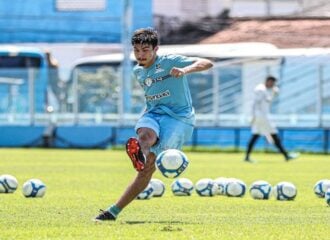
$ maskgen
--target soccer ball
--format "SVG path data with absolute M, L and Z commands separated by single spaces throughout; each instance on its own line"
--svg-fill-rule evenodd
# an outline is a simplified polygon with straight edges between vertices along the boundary
M 221 177 L 217 178 L 213 181 L 216 183 L 218 187 L 217 194 L 220 195 L 227 195 L 226 191 L 226 187 L 229 181 L 229 178 Z
M 293 184 L 289 182 L 281 182 L 276 185 L 275 185 L 273 189 L 273 193 L 274 197 L 278 200 L 294 200 L 297 194 L 297 190 L 294 184 Z
M 232 179 L 227 183 L 226 188 L 226 192 L 227 196 L 234 197 L 241 197 L 245 195 L 246 189 L 246 184 L 242 181 L 238 179 Z
M 272 187 L 268 182 L 261 180 L 260 181 L 256 181 L 251 184 L 249 192 L 253 199 L 268 199 L 270 198 L 270 194 L 272 189 Z
M 165 190 L 165 186 L 163 182 L 161 180 L 157 179 L 152 179 L 151 178 L 150 183 L 153 189 L 153 197 L 160 197 L 164 194 Z
M 151 184 L 149 183 L 145 189 L 140 193 L 138 195 L 136 198 L 140 200 L 144 200 L 152 198 L 154 193 L 154 190 Z
M 324 180 L 319 180 L 314 186 L 313 190 L 314 190 L 315 195 L 321 198 L 325 197 L 325 193 L 330 187 L 330 180 L 326 179 L 322 179 Z
M 200 179 L 195 185 L 195 189 L 198 194 L 198 195 L 203 196 L 213 196 L 217 194 L 218 190 L 218 186 L 213 180 L 208 178 L 203 178 L 205 179 Z
M 37 179 L 30 179 L 23 184 L 22 191 L 23 195 L 28 198 L 43 197 L 45 194 L 46 190 L 46 186 L 41 180 Z
M 157 156 L 156 161 L 156 165 L 157 167 L 164 176 L 168 178 L 175 178 L 179 176 L 187 167 L 189 163 L 189 161 L 186 155 L 182 152 L 178 150 L 174 149 L 169 149 L 162 152 Z
M 193 182 L 186 178 L 180 178 L 176 180 L 171 184 L 171 187 L 172 191 L 175 196 L 189 196 L 191 195 L 194 188 Z
M 14 176 L 6 174 L 7 175 L 1 175 L 0 178 L 0 193 L 14 193 L 18 186 L 18 182 L 16 178 Z
M 330 206 L 330 189 L 329 187 L 325 194 L 325 200 L 328 206 Z

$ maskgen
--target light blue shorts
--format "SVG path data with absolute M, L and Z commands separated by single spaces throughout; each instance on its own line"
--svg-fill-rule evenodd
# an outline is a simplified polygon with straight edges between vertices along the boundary
M 143 127 L 152 129 L 156 133 L 158 140 L 156 144 L 151 148 L 151 152 L 155 153 L 157 156 L 161 152 L 168 149 L 178 149 L 180 150 L 186 141 L 190 140 L 193 132 L 193 126 L 189 124 L 185 123 L 166 114 L 146 113 L 139 119 L 135 127 L 136 133 L 138 129 Z

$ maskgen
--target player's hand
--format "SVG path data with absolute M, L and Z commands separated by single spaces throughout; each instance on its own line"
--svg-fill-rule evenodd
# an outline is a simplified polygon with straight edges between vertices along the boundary
M 274 95 L 278 95 L 279 93 L 279 88 L 276 86 L 275 86 L 272 88 L 273 92 Z
M 185 72 L 183 68 L 179 68 L 173 67 L 170 72 L 170 76 L 171 75 L 177 78 L 181 77 L 186 74 L 185 73 Z

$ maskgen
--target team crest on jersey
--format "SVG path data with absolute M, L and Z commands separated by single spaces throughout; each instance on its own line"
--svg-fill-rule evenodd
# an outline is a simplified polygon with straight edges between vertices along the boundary
M 152 85 L 153 81 L 151 78 L 146 78 L 144 82 L 146 86 L 150 87 Z

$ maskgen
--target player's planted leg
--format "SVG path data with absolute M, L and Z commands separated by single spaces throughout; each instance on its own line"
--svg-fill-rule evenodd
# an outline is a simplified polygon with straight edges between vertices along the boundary
M 250 155 L 253 149 L 255 144 L 257 141 L 259 137 L 259 135 L 257 134 L 253 134 L 250 139 L 246 153 L 246 155 L 244 161 L 247 162 L 251 163 L 255 163 L 257 161 L 252 160 L 250 157 Z
M 109 210 L 105 211 L 101 209 L 100 210 L 100 214 L 94 218 L 94 221 L 112 221 L 116 220 L 116 218 Z

